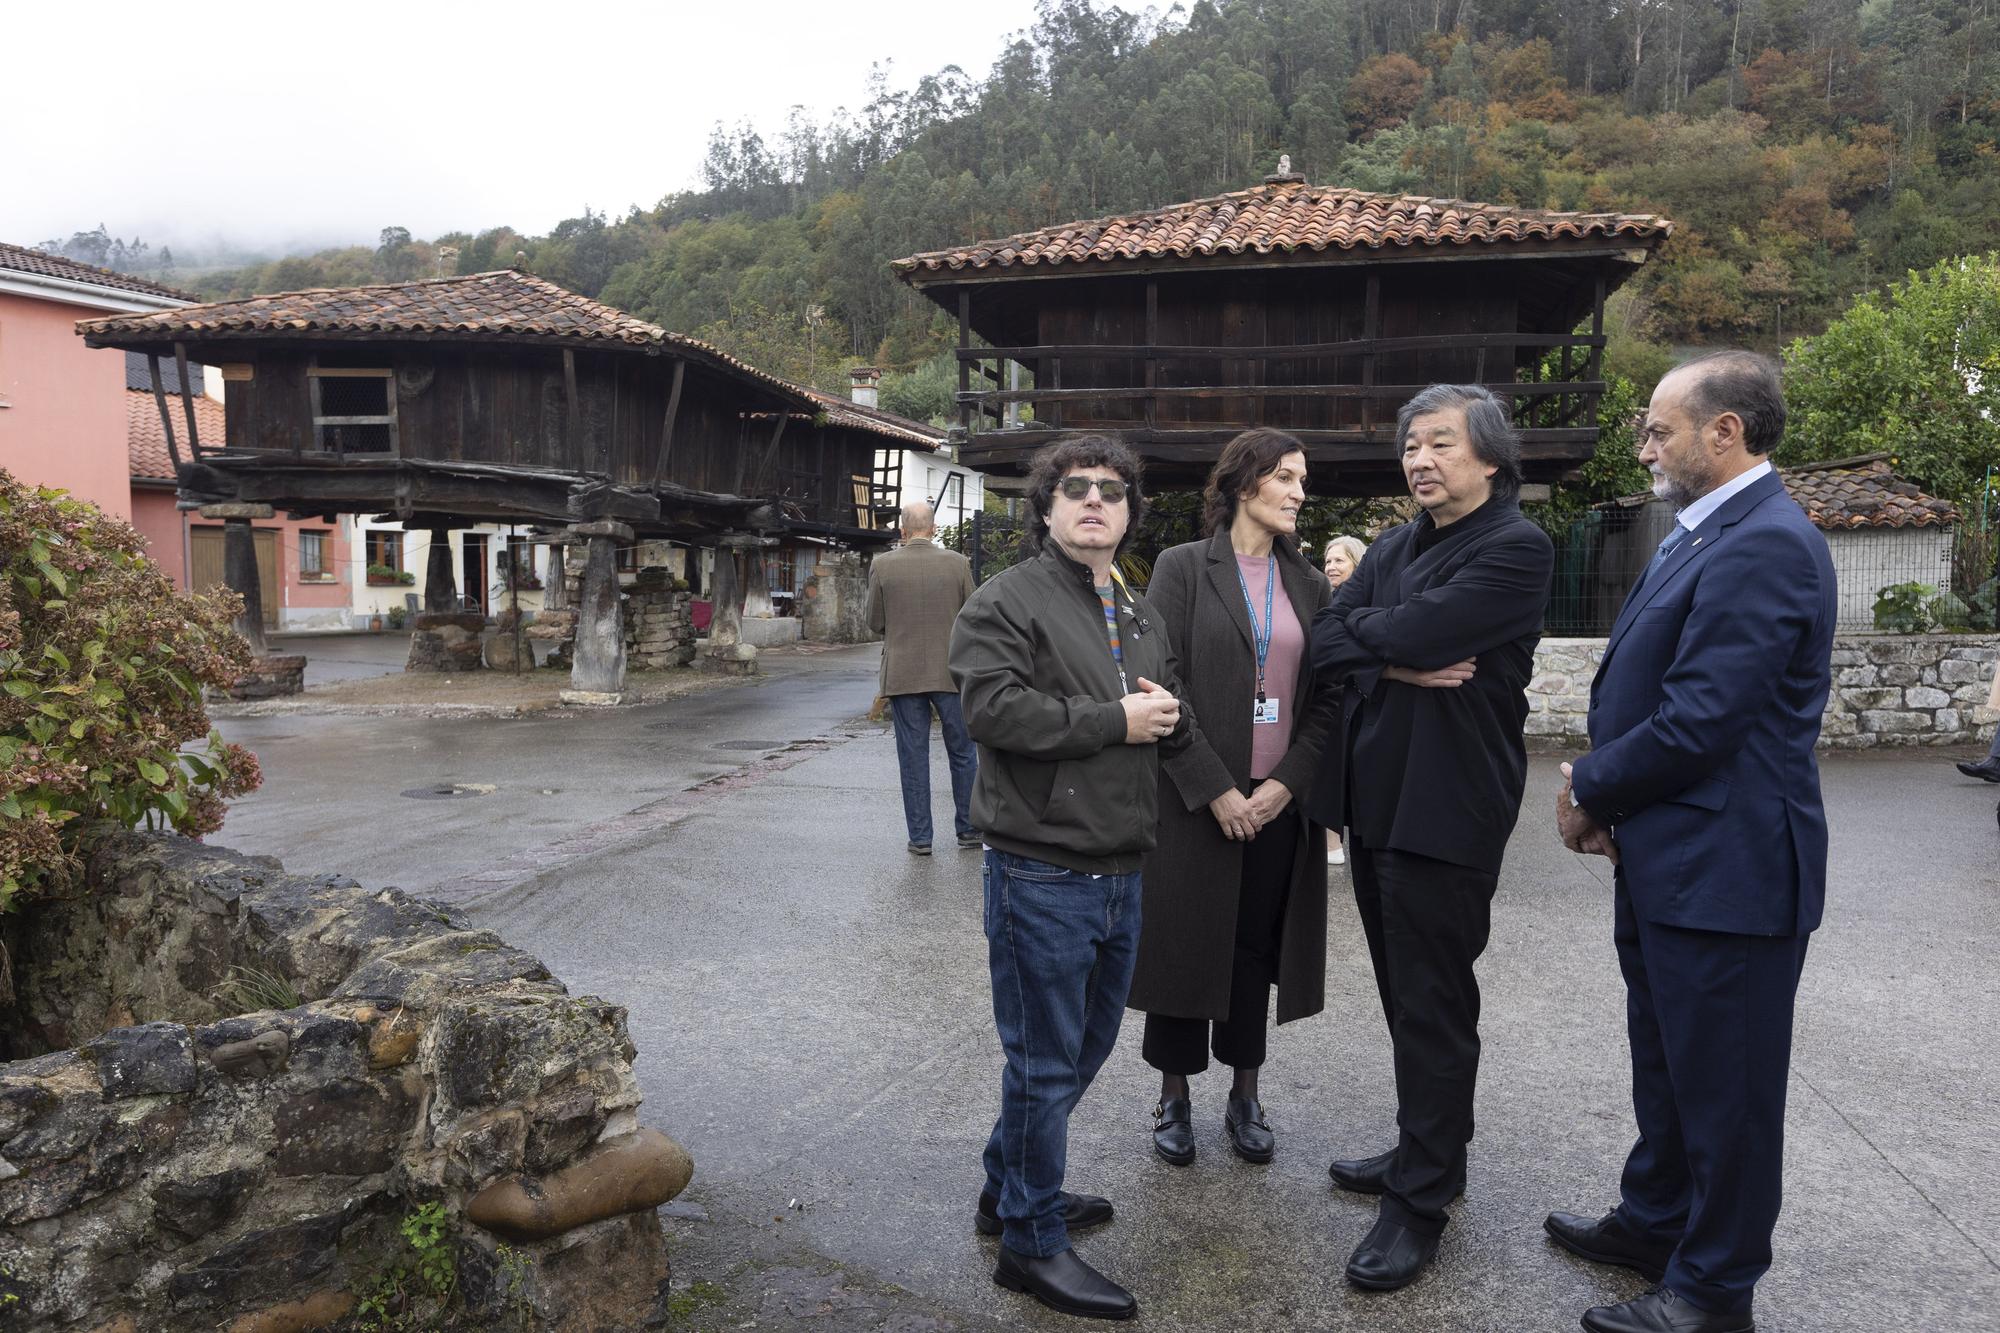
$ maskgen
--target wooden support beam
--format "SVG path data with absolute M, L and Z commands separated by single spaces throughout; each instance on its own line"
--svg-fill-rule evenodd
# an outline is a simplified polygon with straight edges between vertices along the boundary
M 668 402 L 665 411 L 661 446 L 653 477 L 653 485 L 657 488 L 663 478 L 671 457 L 687 362 L 683 359 L 676 359 L 674 368 Z
M 152 353 L 147 354 L 153 393 L 171 460 L 178 472 L 182 460 L 176 441 L 171 414 L 168 407 L 163 387 L 162 369 L 159 355 Z
M 1145 418 L 1148 428 L 1157 424 L 1157 400 L 1151 393 L 1157 386 L 1158 352 L 1158 284 L 1156 279 L 1148 278 L 1146 285 L 1146 341 L 1147 351 L 1144 363 L 1144 384 L 1149 393 L 1145 401 Z
M 562 355 L 565 389 L 566 417 L 565 421 L 566 447 L 565 452 L 578 472 L 588 472 L 587 460 L 582 456 L 583 444 L 579 428 L 579 411 L 575 354 L 573 348 L 564 347 Z
M 967 353 L 971 352 L 970 309 L 970 291 L 962 289 L 958 294 L 957 312 L 958 320 L 958 332 L 960 412 L 960 425 L 968 440 L 974 432 L 973 422 L 975 414 L 972 407 L 964 401 L 964 395 L 970 391 L 969 360 Z
M 182 401 L 188 433 L 191 456 L 198 460 L 202 457 L 189 373 L 189 365 L 184 342 L 176 341 L 174 347 Z
M 789 420 L 789 412 L 781 410 L 777 414 L 773 430 L 757 472 L 757 491 L 769 491 L 780 444 Z
M 1601 271 L 1595 278 L 1593 298 L 1592 339 L 1586 374 L 1592 380 L 1599 379 L 1606 293 L 1606 280 Z M 1598 426 L 1599 397 L 1593 396 L 1587 400 L 1586 414 L 1587 424 L 1593 428 Z
M 1364 341 L 1370 345 L 1363 354 L 1362 381 L 1364 386 L 1371 386 L 1375 383 L 1377 350 L 1376 345 L 1380 330 L 1380 274 L 1371 271 L 1366 278 L 1364 313 Z M 1373 428 L 1373 399 L 1365 396 L 1361 401 L 1361 427 L 1364 432 Z

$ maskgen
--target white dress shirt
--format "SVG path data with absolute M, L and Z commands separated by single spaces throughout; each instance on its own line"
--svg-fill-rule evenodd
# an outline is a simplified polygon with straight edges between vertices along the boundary
M 1735 478 L 1719 486 L 1678 512 L 1676 522 L 1690 533 L 1732 497 L 1748 487 L 1760 478 L 1772 472 L 1773 467 L 1768 457 Z

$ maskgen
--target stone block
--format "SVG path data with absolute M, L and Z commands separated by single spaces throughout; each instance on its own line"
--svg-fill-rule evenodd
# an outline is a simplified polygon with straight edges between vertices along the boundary
M 1872 665 L 1859 665 L 1836 668 L 1833 670 L 1832 682 L 1835 687 L 1857 686 L 1862 687 L 1875 687 L 1878 683 L 1878 669 Z
M 1881 666 L 1879 673 L 1879 678 L 1882 684 L 1888 686 L 1906 687 L 1919 684 L 1920 680 L 1918 669 L 1914 665 L 1893 663 Z
M 667 1312 L 669 1265 L 660 1225 L 650 1215 L 636 1212 L 597 1223 L 547 1243 L 548 1253 L 535 1277 L 533 1305 L 551 1333 L 597 1333 L 601 1331 L 669 1328 L 673 1322 Z M 617 1273 L 620 1281 L 606 1281 L 607 1273 Z
M 745 616 L 741 622 L 741 640 L 743 644 L 761 647 L 779 646 L 800 641 L 800 622 L 794 617 L 757 617 Z
M 191 1092 L 197 1083 L 192 1036 L 185 1026 L 172 1023 L 153 1023 L 109 1032 L 86 1047 L 94 1059 L 105 1099 Z
M 1836 647 L 1831 651 L 1830 663 L 1835 669 L 1862 665 L 1867 662 L 1867 654 L 1860 649 L 1848 647 Z
M 1903 703 L 1903 693 L 1900 689 L 1888 688 L 1849 688 L 1836 691 L 1838 696 L 1845 707 L 1859 710 L 1894 708 Z
M 1982 671 L 1979 662 L 1947 657 L 1939 662 L 1936 669 L 1938 683 L 1942 685 L 1960 685 L 1979 682 L 1988 679 L 1988 673 Z
M 311 1294 L 239 1315 L 227 1325 L 224 1333 L 306 1333 L 327 1328 L 345 1317 L 358 1300 L 350 1289 L 328 1288 Z
M 1931 719 L 1925 714 L 1897 710 L 1871 709 L 1860 712 L 1860 727 L 1862 732 L 1883 736 L 1917 735 L 1931 730 Z
M 274 507 L 268 504 L 230 502 L 200 505 L 197 511 L 202 518 L 212 520 L 242 519 L 256 521 L 267 521 L 275 516 Z
M 585 707 L 614 707 L 624 703 L 626 695 L 622 692 L 589 690 L 563 689 L 558 694 L 559 701 L 562 705 Z
M 1926 686 L 1914 686 L 1904 690 L 1904 702 L 1907 707 L 1917 709 L 1936 709 L 1948 707 L 1953 701 L 1949 693 L 1934 687 Z
M 250 1200 L 249 1190 L 259 1175 L 254 1169 L 243 1167 L 183 1180 L 166 1180 L 155 1185 L 150 1192 L 154 1204 L 153 1223 L 164 1230 L 188 1241 L 200 1239 L 232 1220 Z
M 272 1127 L 274 1143 L 273 1166 L 278 1176 L 363 1176 L 388 1170 L 395 1161 L 399 1142 L 415 1128 L 421 1103 L 421 1091 L 397 1077 L 377 1081 L 343 1078 L 309 1087 L 284 1099 L 274 1109 Z
M 635 530 L 625 523 L 608 519 L 583 522 L 570 525 L 569 532 L 574 536 L 588 538 L 609 538 L 621 544 L 630 544 L 635 538 Z
M 1948 738 L 1955 737 L 1963 728 L 1962 715 L 1959 710 L 1951 708 L 1940 708 L 1933 715 L 1933 727 L 1936 732 Z
M 1858 718 L 1853 714 L 1846 712 L 1829 712 L 1822 717 L 1821 734 L 1828 737 L 1853 736 L 1859 732 Z
M 252 1231 L 204 1258 L 175 1272 L 168 1281 L 168 1301 L 174 1310 L 185 1315 L 198 1311 L 254 1304 L 304 1284 L 334 1265 L 340 1236 L 350 1221 L 350 1210 L 345 1208 L 274 1227 Z
M 1878 664 L 1908 664 L 1914 660 L 1915 646 L 1911 640 L 1900 637 L 1867 639 L 1865 646 L 1866 656 L 1870 662 Z

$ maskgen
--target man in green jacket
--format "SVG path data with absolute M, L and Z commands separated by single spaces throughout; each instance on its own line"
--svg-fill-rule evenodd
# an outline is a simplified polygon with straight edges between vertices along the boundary
M 980 747 L 972 820 L 985 835 L 985 920 L 996 1024 L 1006 1058 L 999 1117 L 985 1152 L 986 1184 L 977 1208 L 980 1231 L 1003 1236 L 993 1280 L 1067 1314 L 1124 1320 L 1137 1313 L 1135 1298 L 1073 1254 L 1067 1232 L 1111 1219 L 1107 1200 L 1063 1192 L 1068 1118 L 1116 1042 L 1132 975 L 1140 929 L 1141 857 L 1154 846 L 1159 754 L 1187 747 L 1195 721 L 1178 700 L 1177 668 L 1159 619 L 1116 573 L 1115 558 L 1141 517 L 1140 462 L 1132 451 L 1104 437 L 1084 436 L 1051 446 L 1037 455 L 1028 482 L 1041 553 L 985 583 L 965 605 L 951 635 L 950 664 L 969 731 Z

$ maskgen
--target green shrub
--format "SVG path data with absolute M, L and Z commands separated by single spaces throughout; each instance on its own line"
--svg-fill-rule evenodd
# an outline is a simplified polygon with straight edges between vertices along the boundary
M 132 527 L 58 491 L 24 486 L 0 469 L 0 912 L 24 893 L 66 886 L 78 870 L 78 829 L 98 818 L 201 836 L 221 827 L 225 799 L 254 789 L 262 779 L 253 755 L 212 733 L 200 693 L 203 685 L 226 686 L 249 667 L 249 649 L 230 626 L 242 603 L 234 593 L 181 595 L 144 554 L 144 541 Z M 206 737 L 205 748 L 183 752 L 182 744 Z
M 1935 585 L 1918 582 L 1907 582 L 1880 589 L 1872 612 L 1876 630 L 1892 633 L 1917 634 L 1940 630 L 1957 631 L 1968 629 L 1976 610 L 1954 594 Z

